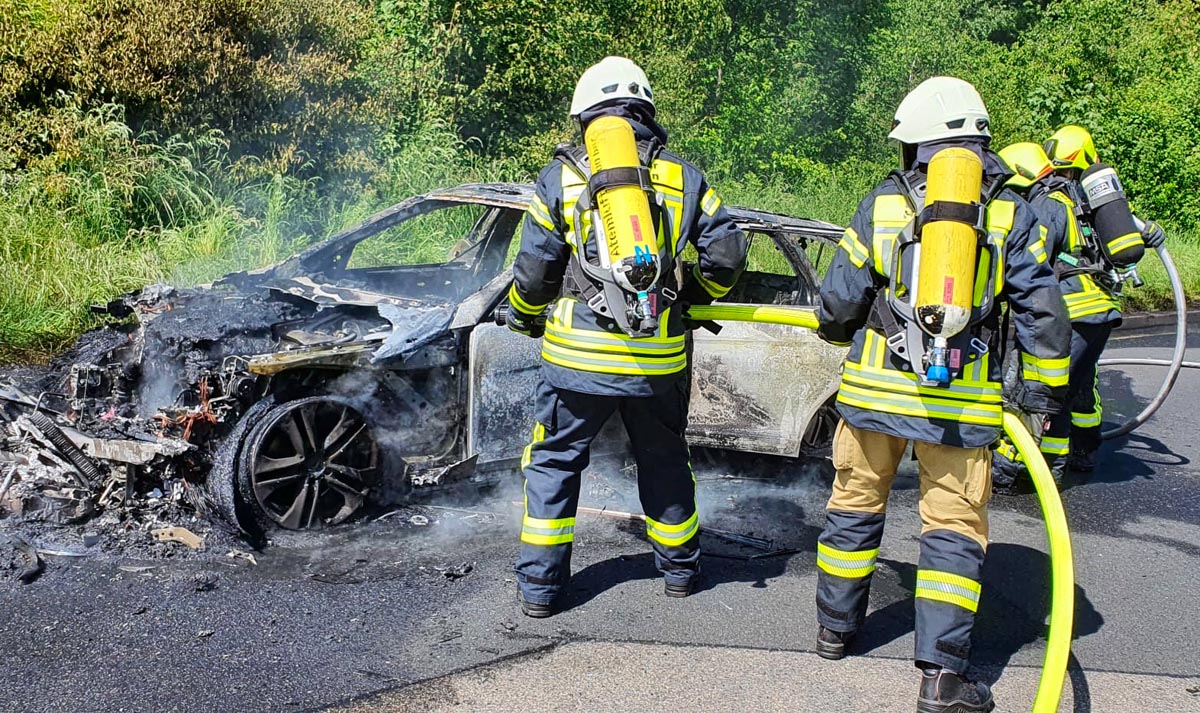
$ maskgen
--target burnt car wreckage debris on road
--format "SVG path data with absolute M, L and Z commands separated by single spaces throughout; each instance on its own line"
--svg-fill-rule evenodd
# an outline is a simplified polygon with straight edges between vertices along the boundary
M 274 528 L 307 529 L 344 523 L 369 502 L 385 506 L 454 483 L 485 483 L 498 472 L 510 472 L 531 424 L 530 396 L 538 371 L 537 342 L 511 333 L 494 320 L 511 280 L 511 261 L 531 186 L 476 183 L 415 196 L 270 268 L 227 275 L 210 286 L 187 289 L 156 285 L 95 308 L 112 322 L 87 334 L 38 378 L 0 387 L 0 507 L 28 518 L 74 523 L 106 508 L 151 512 L 149 528 L 170 525 L 184 512 L 201 519 L 215 512 L 255 539 Z M 842 353 L 799 329 L 734 323 L 718 334 L 696 332 L 690 439 L 696 445 L 787 456 L 822 447 L 832 436 L 831 398 Z M 745 209 L 731 209 L 736 221 L 781 269 L 776 272 L 750 270 L 726 299 L 731 302 L 812 304 L 819 280 L 813 261 L 831 253 L 842 230 L 831 224 Z M 449 262 L 406 266 L 395 255 L 433 225 L 440 240 L 459 238 Z

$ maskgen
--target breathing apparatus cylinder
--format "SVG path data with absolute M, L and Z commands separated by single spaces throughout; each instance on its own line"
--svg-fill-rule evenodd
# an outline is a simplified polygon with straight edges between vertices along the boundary
M 595 235 L 601 240 L 600 252 L 602 265 L 610 270 L 614 281 L 636 297 L 636 315 L 643 329 L 650 328 L 656 323 L 657 311 L 648 293 L 658 280 L 661 270 L 658 239 L 651 216 L 647 191 L 635 181 L 620 179 L 611 182 L 601 181 L 594 195 L 596 207 L 601 219 Z M 626 169 L 631 172 L 640 169 L 637 144 L 632 126 L 622 117 L 608 115 L 596 118 L 586 127 L 585 144 L 594 180 L 615 169 Z
M 914 309 L 919 327 L 933 339 L 933 346 L 928 352 L 925 380 L 933 383 L 948 384 L 951 378 L 947 364 L 948 339 L 967 328 L 971 318 L 977 257 L 978 239 L 975 227 L 959 220 L 937 219 L 936 208 L 932 218 L 922 227 L 916 298 Z M 971 150 L 954 147 L 937 152 L 928 165 L 925 207 L 929 208 L 937 203 L 959 204 L 977 210 L 981 196 L 983 167 L 981 159 Z
M 1102 163 L 1095 163 L 1083 172 L 1080 179 L 1090 213 L 1089 223 L 1095 232 L 1096 246 L 1114 268 L 1121 269 L 1133 267 L 1145 255 L 1145 246 L 1120 181 L 1114 169 Z

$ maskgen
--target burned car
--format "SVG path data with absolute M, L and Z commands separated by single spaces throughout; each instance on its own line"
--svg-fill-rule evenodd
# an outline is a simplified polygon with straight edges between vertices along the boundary
M 228 275 L 208 286 L 186 290 L 157 285 L 97 307 L 113 324 L 90 334 L 58 362 L 63 378 L 36 394 L 0 393 L 10 417 L 31 418 L 78 472 L 80 487 L 134 494 L 170 481 L 202 488 L 203 499 L 249 533 L 322 527 L 346 521 L 368 503 L 397 503 L 419 491 L 511 473 L 532 424 L 532 397 L 539 370 L 538 343 L 499 326 L 531 185 L 477 184 L 435 191 L 404 201 L 272 267 Z M 842 352 L 803 330 L 775 325 L 728 324 L 718 333 L 696 331 L 689 441 L 698 446 L 789 456 L 827 447 L 836 418 L 832 406 Z M 820 259 L 831 254 L 842 229 L 827 223 L 735 207 L 730 213 L 751 239 L 751 265 L 725 302 L 808 305 L 815 301 Z M 448 261 L 430 259 L 452 245 Z

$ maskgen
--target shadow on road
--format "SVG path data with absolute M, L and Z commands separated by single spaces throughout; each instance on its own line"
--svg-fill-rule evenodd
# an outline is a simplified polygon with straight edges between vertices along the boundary
M 983 574 L 984 589 L 973 635 L 972 662 L 978 679 L 993 683 L 998 679 L 1014 655 L 1026 646 L 1045 640 L 1050 609 L 1050 563 L 1048 555 L 1026 546 L 994 542 L 989 548 Z M 915 624 L 914 600 L 911 592 L 915 589 L 916 566 L 910 563 L 880 558 L 872 593 L 873 600 L 880 594 L 893 601 L 870 612 L 854 644 L 854 652 L 861 655 L 876 650 L 912 632 Z M 1076 585 L 1073 639 L 1097 633 L 1104 623 L 1103 617 L 1093 606 L 1082 587 Z M 1075 711 L 1090 711 L 1090 696 L 1085 674 L 1072 656 L 1069 673 L 1075 696 Z
M 772 523 L 776 526 L 769 531 L 782 535 L 774 540 L 775 550 L 768 552 L 733 545 L 715 536 L 703 535 L 701 542 L 702 553 L 700 591 L 731 583 L 747 583 L 756 588 L 766 588 L 771 580 L 789 571 L 810 571 L 815 568 L 816 541 L 822 529 L 805 523 L 804 507 L 790 498 L 786 490 L 776 495 L 759 495 L 741 499 L 737 507 L 741 515 L 736 525 L 722 518 L 710 522 L 713 526 L 741 531 L 754 528 L 755 522 Z M 645 544 L 647 552 L 625 554 L 592 564 L 573 574 L 570 596 L 563 610 L 585 605 L 604 592 L 627 582 L 659 578 L 649 541 L 640 523 L 622 523 L 619 529 L 636 536 Z M 779 527 L 779 523 L 791 523 L 787 528 Z

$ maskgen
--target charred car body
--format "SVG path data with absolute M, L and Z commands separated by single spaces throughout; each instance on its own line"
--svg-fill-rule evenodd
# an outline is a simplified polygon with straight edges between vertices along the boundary
M 531 399 L 539 367 L 538 344 L 495 323 L 511 280 L 511 265 L 531 187 L 517 184 L 477 184 L 436 191 L 406 200 L 290 259 L 263 270 L 235 273 L 201 289 L 156 286 L 96 308 L 116 321 L 90 334 L 60 362 L 60 378 L 41 393 L 0 392 L 10 419 L 34 417 L 69 454 L 83 486 L 110 491 L 118 484 L 129 494 L 173 478 L 204 486 L 205 500 L 252 535 L 273 527 L 304 529 L 342 523 L 368 502 L 399 502 L 415 489 L 481 479 L 519 456 L 532 422 Z M 695 332 L 690 441 L 695 445 L 790 456 L 828 444 L 836 418 L 831 408 L 842 352 L 802 330 L 771 325 L 731 324 L 718 333 Z M 773 304 L 812 304 L 819 284 L 814 262 L 833 249 L 842 230 L 832 224 L 734 208 L 733 219 L 751 236 L 752 266 L 725 301 Z M 421 253 L 455 244 L 447 262 L 419 265 Z

